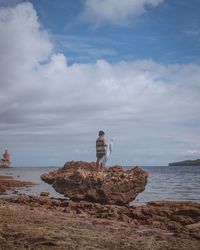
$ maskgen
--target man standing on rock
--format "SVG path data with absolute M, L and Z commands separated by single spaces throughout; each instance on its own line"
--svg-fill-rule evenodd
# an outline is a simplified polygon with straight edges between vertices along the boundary
M 99 136 L 96 141 L 96 158 L 97 156 L 96 166 L 98 167 L 100 163 L 101 168 L 102 167 L 105 166 L 106 162 L 106 154 L 107 144 L 105 142 L 104 135 L 105 135 L 104 131 L 99 131 Z

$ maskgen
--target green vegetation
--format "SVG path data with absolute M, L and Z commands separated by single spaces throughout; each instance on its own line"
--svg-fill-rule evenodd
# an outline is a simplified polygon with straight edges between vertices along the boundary
M 177 162 L 169 163 L 169 166 L 200 166 L 200 159 L 195 159 L 197 160 L 189 160 L 181 161 Z

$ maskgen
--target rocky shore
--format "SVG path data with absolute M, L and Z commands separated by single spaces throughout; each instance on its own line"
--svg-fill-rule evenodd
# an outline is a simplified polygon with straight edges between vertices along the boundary
M 172 202 L 166 201 L 150 202 L 145 205 L 137 207 L 110 205 L 104 205 L 84 201 L 78 202 L 67 200 L 55 199 L 51 199 L 47 197 L 38 197 L 21 195 L 14 199 L 7 201 L 0 200 L 0 241 L 1 249 L 81 249 L 128 249 L 155 250 L 168 249 L 199 250 L 200 242 L 200 204 L 189 202 Z
M 14 180 L 12 176 L 0 176 L 0 195 L 5 194 L 7 194 L 7 192 L 17 193 L 16 189 L 19 188 L 30 187 L 36 184 L 33 183 L 28 181 L 26 181 Z
M 186 250 L 200 250 L 200 204 L 192 202 L 160 201 L 153 201 L 141 206 L 130 206 L 127 202 L 129 195 L 129 187 L 135 190 L 135 195 L 140 190 L 144 189 L 148 174 L 139 168 L 137 168 L 133 171 L 124 170 L 119 167 L 112 168 L 107 170 L 100 169 L 95 172 L 89 165 L 89 169 L 81 171 L 80 188 L 79 190 L 75 184 L 72 194 L 72 199 L 58 199 L 41 196 L 35 196 L 21 195 L 5 200 L 0 199 L 0 249 L 72 249 L 94 249 L 161 250 L 177 250 L 181 249 Z M 71 176 L 79 176 L 80 168 L 78 167 L 69 171 L 69 162 L 68 166 L 53 172 L 45 174 L 45 178 L 49 177 L 49 183 L 58 183 L 62 180 L 63 185 L 69 182 L 70 178 L 72 184 L 76 180 L 70 177 L 72 173 L 77 173 Z M 86 183 L 93 183 L 90 193 L 97 197 L 97 190 L 101 189 L 104 193 L 105 200 L 99 199 L 89 201 L 88 196 L 84 196 L 84 192 Z M 118 189 L 124 199 L 114 199 L 107 187 L 110 182 L 104 181 L 112 178 L 114 185 L 117 179 L 121 179 L 121 185 L 116 184 L 114 190 Z M 135 179 L 136 183 L 134 187 L 134 182 L 126 184 L 127 179 Z M 83 196 L 77 196 L 74 200 L 74 195 L 80 194 L 80 190 Z M 136 177 L 142 182 L 141 189 Z M 102 176 L 100 182 L 96 176 Z M 80 162 L 72 165 L 82 165 Z M 92 178 L 90 171 L 94 171 Z

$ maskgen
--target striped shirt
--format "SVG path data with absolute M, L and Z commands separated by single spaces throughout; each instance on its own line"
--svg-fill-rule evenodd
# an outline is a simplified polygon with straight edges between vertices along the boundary
M 100 136 L 100 137 L 97 138 L 96 143 L 96 157 L 99 159 L 103 157 L 106 153 L 106 149 L 105 146 L 106 146 L 104 138 Z

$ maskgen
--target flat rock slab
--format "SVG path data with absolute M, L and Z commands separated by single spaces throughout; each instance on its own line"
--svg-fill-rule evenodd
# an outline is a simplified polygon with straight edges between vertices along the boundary
M 104 169 L 97 168 L 94 162 L 91 163 L 79 161 L 78 162 L 72 161 L 66 163 L 63 168 L 46 173 L 41 176 L 41 179 L 45 182 L 52 185 L 56 191 L 73 200 L 83 200 L 105 204 L 113 204 L 124 205 L 135 199 L 138 194 L 144 191 L 145 187 L 147 183 L 148 173 L 140 168 L 136 167 L 126 170 L 120 166 L 116 166 L 108 168 L 102 168 Z

